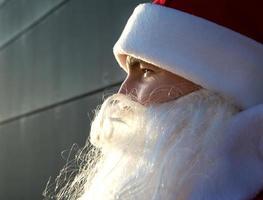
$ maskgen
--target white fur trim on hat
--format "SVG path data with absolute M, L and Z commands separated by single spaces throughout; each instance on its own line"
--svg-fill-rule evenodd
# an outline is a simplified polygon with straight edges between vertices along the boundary
M 158 5 L 148 3 L 140 5 L 135 9 L 126 26 L 122 34 L 114 47 L 114 53 L 117 60 L 122 68 L 126 69 L 126 56 L 130 55 L 155 65 L 187 79 L 206 88 L 232 98 L 235 103 L 244 108 L 263 103 L 263 45 L 247 37 L 229 29 L 211 22 L 202 18 L 194 16 L 184 12 Z

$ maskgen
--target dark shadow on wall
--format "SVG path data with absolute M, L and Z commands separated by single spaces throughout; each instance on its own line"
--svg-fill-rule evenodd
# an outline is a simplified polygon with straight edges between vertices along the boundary
M 94 109 L 102 102 L 102 98 L 115 92 L 123 79 L 125 74 L 118 68 L 112 53 L 112 48 L 123 28 L 129 15 L 140 1 L 129 0 L 121 1 L 117 0 L 109 1 L 65 0 L 7 0 L 0 5 L 0 131 L 0 199 L 17 200 L 42 199 L 42 193 L 50 176 L 54 178 L 65 163 L 61 156 L 61 152 L 68 150 L 75 144 L 83 146 L 87 138 Z

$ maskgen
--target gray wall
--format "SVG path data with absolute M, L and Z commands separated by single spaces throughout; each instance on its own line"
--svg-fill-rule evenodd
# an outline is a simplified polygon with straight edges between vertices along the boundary
M 104 1 L 82 0 L 0 0 L 0 199 L 15 200 L 33 200 L 42 199 L 42 193 L 50 176 L 55 177 L 60 169 L 65 163 L 61 156 L 61 152 L 70 149 L 75 142 L 79 147 L 83 146 L 88 135 L 90 123 L 94 108 L 102 101 L 102 95 L 114 93 L 124 78 L 124 74 L 117 65 L 112 53 L 112 48 L 134 7 L 142 1 L 134 0 L 118 0 Z

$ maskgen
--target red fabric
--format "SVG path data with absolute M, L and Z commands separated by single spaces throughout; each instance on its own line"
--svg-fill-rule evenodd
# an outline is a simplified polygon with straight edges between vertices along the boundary
M 256 197 L 251 200 L 263 200 L 263 189 Z
M 242 0 L 154 0 L 153 3 L 173 8 L 204 18 L 208 20 L 229 28 L 233 30 L 249 37 L 263 44 L 263 24 L 262 26 L 263 13 L 262 9 L 263 7 L 263 0 L 252 0 L 248 1 Z

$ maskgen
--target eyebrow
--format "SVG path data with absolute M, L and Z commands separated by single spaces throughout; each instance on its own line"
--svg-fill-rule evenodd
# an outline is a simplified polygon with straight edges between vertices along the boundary
M 131 56 L 127 56 L 126 61 L 126 65 L 127 67 L 131 67 L 137 64 L 143 62 L 139 59 L 135 58 Z

